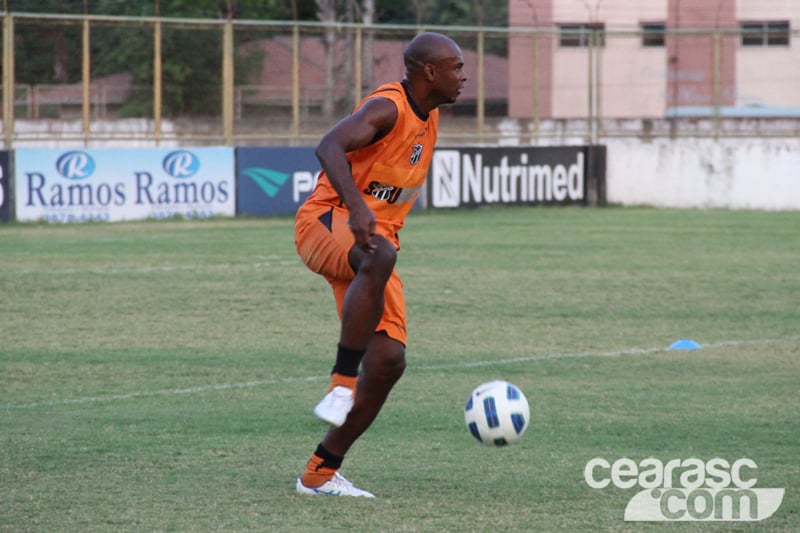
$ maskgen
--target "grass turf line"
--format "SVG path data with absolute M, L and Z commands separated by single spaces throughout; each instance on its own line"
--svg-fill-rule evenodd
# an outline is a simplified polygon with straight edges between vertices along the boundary
M 330 367 L 338 325 L 327 285 L 302 267 L 294 252 L 290 219 L 196 221 L 67 226 L 0 225 L 0 292 L 3 296 L 0 405 L 0 529 L 12 531 L 270 530 L 275 531 L 486 531 L 662 530 L 646 524 L 624 524 L 621 515 L 632 491 L 590 489 L 582 480 L 583 465 L 592 457 L 724 458 L 752 457 L 758 464 L 758 487 L 786 487 L 784 505 L 758 530 L 791 531 L 798 522 L 798 496 L 798 360 L 800 217 L 794 213 L 620 209 L 524 209 L 500 208 L 413 214 L 403 232 L 398 268 L 406 286 L 410 321 L 409 369 L 373 428 L 358 442 L 345 462 L 344 474 L 380 497 L 375 503 L 295 496 L 293 481 L 324 430 L 309 412 L 324 390 L 324 382 L 285 381 L 262 387 L 222 387 L 197 393 L 136 397 L 136 401 L 60 403 L 66 400 L 281 380 L 293 376 L 324 377 Z M 475 384 L 499 377 L 521 386 L 531 402 L 533 422 L 522 442 L 504 451 L 476 444 L 463 426 L 462 404 Z M 688 352 L 665 351 L 646 357 L 566 357 L 529 361 L 538 354 L 604 353 L 667 345 L 678 338 L 693 338 L 707 348 Z M 690 530 L 748 530 L 737 524 L 695 524 Z M 35 410 L 8 408 L 43 401 Z

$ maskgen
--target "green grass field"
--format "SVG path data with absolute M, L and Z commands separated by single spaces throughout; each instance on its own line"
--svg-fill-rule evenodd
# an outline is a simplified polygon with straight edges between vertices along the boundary
M 0 225 L 0 531 L 210 531 L 363 532 L 614 531 L 798 531 L 800 518 L 800 213 L 630 209 L 499 208 L 413 214 L 403 234 L 398 268 L 405 283 L 409 316 L 408 370 L 373 427 L 354 445 L 341 471 L 356 484 L 377 494 L 376 500 L 311 497 L 294 493 L 294 481 L 325 430 L 310 411 L 325 392 L 338 332 L 332 297 L 324 281 L 306 270 L 294 253 L 291 219 L 180 221 L 74 225 Z M 781 507 L 763 522 L 625 523 L 622 512 L 638 489 L 591 489 L 584 480 L 584 466 L 594 457 L 644 459 L 749 458 L 757 463 L 757 487 L 787 489 Z M 471 389 L 489 379 L 507 379 L 522 388 L 531 403 L 532 421 L 522 441 L 499 450 L 477 444 L 463 425 L 463 405 Z M 694 339 L 702 350 L 666 350 L 677 339 Z

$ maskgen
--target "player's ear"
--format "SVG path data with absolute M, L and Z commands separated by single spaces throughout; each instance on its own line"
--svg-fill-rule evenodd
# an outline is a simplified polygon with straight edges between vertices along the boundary
M 435 65 L 428 63 L 427 62 L 424 66 L 424 71 L 426 78 L 427 79 L 431 81 L 435 78 L 435 71 L 436 69 Z

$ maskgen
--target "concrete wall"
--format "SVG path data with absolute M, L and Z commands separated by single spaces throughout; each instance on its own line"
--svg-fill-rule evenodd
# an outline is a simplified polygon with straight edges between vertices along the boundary
M 800 210 L 800 127 L 797 120 L 777 120 L 762 124 L 759 120 L 732 119 L 722 121 L 722 129 L 730 136 L 716 140 L 705 138 L 713 125 L 710 120 L 681 123 L 681 134 L 701 136 L 669 139 L 669 121 L 605 121 L 601 129 L 614 135 L 600 136 L 598 143 L 607 146 L 607 202 L 625 205 L 650 205 L 660 207 L 713 207 L 737 209 L 780 210 Z M 545 137 L 532 141 L 530 133 L 530 125 L 524 122 L 508 119 L 497 127 L 497 140 L 483 146 L 523 146 L 533 144 L 537 146 L 562 146 L 587 144 L 585 121 L 544 121 L 540 126 Z M 145 148 L 156 147 L 143 124 L 133 121 L 129 123 L 106 125 L 119 135 L 120 140 L 91 143 L 91 148 Z M 53 129 L 39 132 L 43 139 L 20 143 L 16 148 L 69 148 L 84 147 L 80 142 L 55 139 Z M 446 126 L 438 147 L 470 144 L 461 137 L 453 141 L 447 141 Z M 161 142 L 160 147 L 197 146 L 190 143 L 173 139 Z M 60 127 L 79 135 L 80 124 L 76 123 L 70 128 Z M 38 130 L 31 129 L 27 134 L 35 134 Z
M 607 202 L 627 205 L 649 205 L 663 207 L 719 208 L 769 210 L 800 210 L 800 138 L 780 138 L 768 139 L 747 138 L 718 140 L 706 139 L 657 139 L 646 141 L 635 139 L 615 139 L 603 141 L 608 146 L 607 165 Z

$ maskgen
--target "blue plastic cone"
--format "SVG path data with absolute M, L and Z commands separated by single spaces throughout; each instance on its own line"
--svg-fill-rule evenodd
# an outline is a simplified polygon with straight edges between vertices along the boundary
M 683 340 L 678 340 L 671 344 L 667 349 L 674 350 L 690 350 L 699 349 L 703 346 L 693 340 L 687 339 L 681 339 Z

